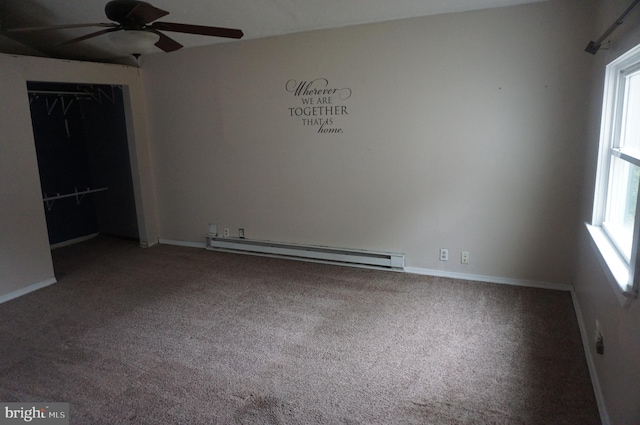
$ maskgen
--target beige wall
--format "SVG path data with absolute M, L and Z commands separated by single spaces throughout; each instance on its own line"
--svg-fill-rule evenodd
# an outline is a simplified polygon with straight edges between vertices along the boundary
M 143 58 L 144 83 L 148 100 L 161 238 L 202 243 L 210 222 L 233 230 L 244 227 L 249 238 L 406 253 L 409 267 L 547 282 L 569 283 L 580 177 L 584 130 L 583 110 L 590 58 L 583 51 L 590 24 L 585 2 L 555 1 L 521 6 L 405 20 L 212 46 Z M 332 88 L 351 88 L 352 96 L 348 100 L 333 99 L 335 105 L 345 106 L 348 114 L 334 118 L 334 127 L 343 128 L 344 134 L 317 134 L 317 127 L 305 125 L 288 110 L 303 103 L 284 88 L 288 80 L 311 80 L 325 77 Z M 450 262 L 437 261 L 440 247 L 450 249 Z M 460 265 L 461 250 L 471 252 L 471 265 Z
M 589 353 L 593 361 L 611 424 L 635 424 L 640 422 L 640 301 L 636 300 L 626 307 L 621 306 L 604 273 L 583 222 L 590 222 L 591 218 L 598 150 L 605 66 L 625 52 L 640 43 L 640 10 L 636 10 L 611 36 L 611 46 L 609 50 L 602 50 L 591 60 L 594 74 L 590 102 L 586 111 L 589 115 L 588 133 L 583 145 L 587 155 L 583 189 L 581 216 L 578 222 L 579 230 L 577 245 L 578 257 L 576 266 L 574 286 L 589 342 Z M 590 39 L 596 39 L 616 20 L 629 5 L 627 0 L 601 0 L 595 10 L 597 14 L 597 25 Z M 605 344 L 605 353 L 601 356 L 595 353 L 595 320 L 600 322 Z
M 130 67 L 15 56 L 0 54 L 0 92 L 3 98 L 0 107 L 0 193 L 0 298 L 30 287 L 54 279 L 37 164 L 26 85 L 26 81 L 43 81 L 110 84 L 128 85 L 131 111 L 131 142 L 130 151 L 141 241 L 153 243 L 157 242 L 157 228 L 155 208 L 155 199 L 152 186 L 145 108 L 138 70 Z
M 36 155 L 31 128 L 28 99 L 21 68 L 14 59 L 0 55 L 0 90 L 3 100 L 0 104 L 0 183 L 0 196 L 3 200 L 0 204 L 0 296 L 16 291 L 26 286 L 42 282 L 53 277 L 46 225 L 43 209 Z

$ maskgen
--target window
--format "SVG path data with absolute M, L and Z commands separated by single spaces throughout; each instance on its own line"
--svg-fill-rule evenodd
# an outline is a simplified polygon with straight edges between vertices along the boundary
M 640 269 L 638 258 L 640 227 L 640 208 L 637 208 L 640 183 L 640 46 L 637 46 L 607 66 L 606 70 L 596 190 L 594 201 L 593 224 L 589 229 L 612 277 L 624 297 L 637 298 Z

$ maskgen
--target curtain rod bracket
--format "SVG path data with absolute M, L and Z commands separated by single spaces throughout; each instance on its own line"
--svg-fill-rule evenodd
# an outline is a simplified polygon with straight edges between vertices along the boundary
M 590 41 L 585 50 L 585 51 L 594 55 L 598 52 L 599 49 L 604 48 L 603 43 L 608 36 L 619 26 L 623 23 L 625 19 L 634 8 L 640 4 L 640 0 L 634 0 L 632 3 L 625 11 L 605 32 L 602 36 L 595 41 Z

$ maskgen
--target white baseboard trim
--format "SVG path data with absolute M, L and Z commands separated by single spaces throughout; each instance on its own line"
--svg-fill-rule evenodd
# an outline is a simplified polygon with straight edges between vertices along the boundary
M 197 248 L 206 248 L 206 243 L 204 242 L 196 242 L 180 241 L 164 239 L 159 239 L 159 244 L 163 244 L 179 246 Z
M 405 272 L 415 274 L 464 280 L 519 286 L 566 291 L 572 291 L 572 286 L 568 284 L 554 283 L 536 281 L 532 281 L 492 276 L 470 274 L 464 273 L 444 271 L 440 270 L 409 267 L 405 267 Z
M 17 290 L 7 294 L 0 296 L 0 304 L 11 300 L 27 294 L 29 293 L 45 287 L 53 284 L 57 282 L 55 277 L 28 286 Z
M 51 250 L 68 246 L 86 241 L 94 238 L 98 236 L 100 234 L 98 233 L 94 233 L 84 236 L 83 236 L 65 241 L 50 245 Z
M 596 370 L 593 356 L 590 348 L 589 348 L 592 340 L 587 333 L 580 307 L 574 289 L 570 291 L 578 323 L 589 372 L 600 416 L 601 421 L 603 425 L 610 425 L 610 420 Z

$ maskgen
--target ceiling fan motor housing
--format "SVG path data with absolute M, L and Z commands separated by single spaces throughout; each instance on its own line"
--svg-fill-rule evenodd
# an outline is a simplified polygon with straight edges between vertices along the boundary
M 167 12 L 157 8 L 146 2 L 137 0 L 112 0 L 105 5 L 105 15 L 111 20 L 117 22 L 125 29 L 143 29 L 146 24 L 168 14 Z

